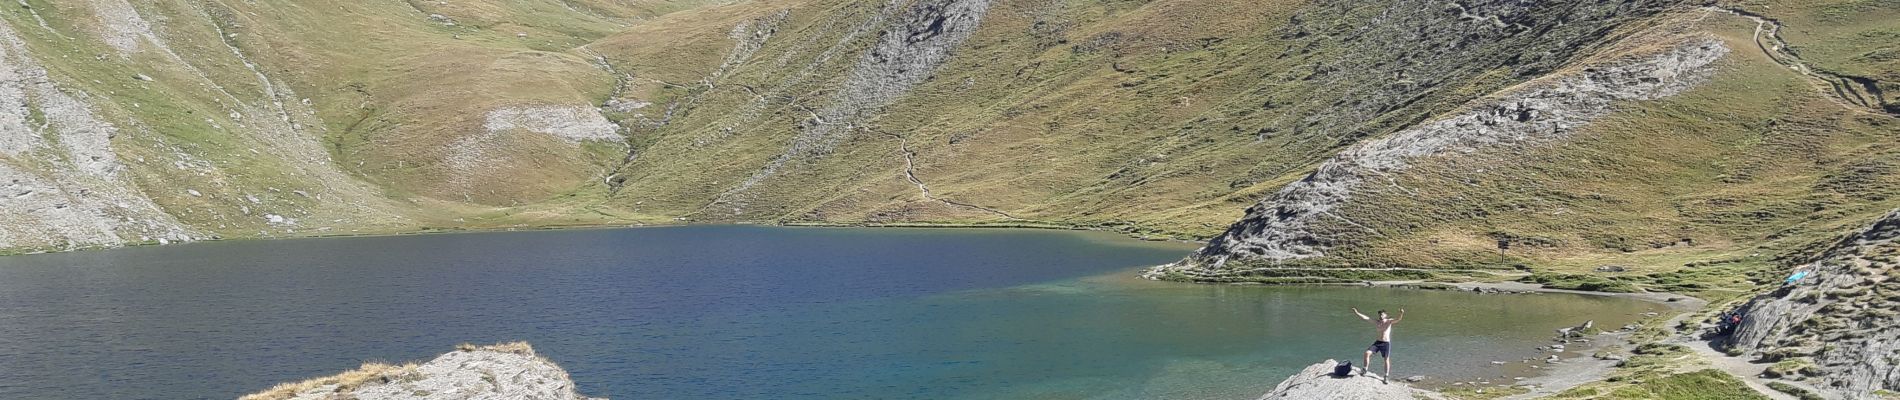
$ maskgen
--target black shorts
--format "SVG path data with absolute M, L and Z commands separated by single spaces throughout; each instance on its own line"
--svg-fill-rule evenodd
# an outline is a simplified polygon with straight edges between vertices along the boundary
M 1367 352 L 1375 352 L 1379 354 L 1383 357 L 1390 358 L 1390 343 L 1386 341 L 1375 341 L 1372 345 L 1368 347 Z

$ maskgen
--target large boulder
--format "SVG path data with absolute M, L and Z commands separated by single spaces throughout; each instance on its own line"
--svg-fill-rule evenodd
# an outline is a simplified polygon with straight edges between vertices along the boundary
M 1355 375 L 1348 377 L 1339 377 L 1332 375 L 1334 367 L 1338 362 L 1334 360 L 1327 360 L 1307 367 L 1283 381 L 1270 392 L 1258 399 L 1263 400 L 1293 399 L 1306 400 L 1385 400 L 1442 399 L 1436 393 L 1413 388 L 1400 380 L 1383 382 L 1377 377 Z
M 517 342 L 487 346 L 463 345 L 424 364 L 393 365 L 374 363 L 338 375 L 279 385 L 263 392 L 245 396 L 241 400 L 386 400 L 402 399 L 429 400 L 522 399 L 589 400 L 577 392 L 574 383 L 563 369 L 544 358 L 538 357 L 526 342 Z
M 1805 277 L 1751 300 L 1742 308 L 1743 320 L 1730 337 L 1718 337 L 1735 351 L 1760 358 L 1761 362 L 1785 362 L 1789 365 L 1813 365 L 1800 375 L 1786 376 L 1782 379 L 1805 379 L 1831 397 L 1871 398 L 1876 391 L 1900 389 L 1900 349 L 1900 304 L 1900 243 L 1900 210 L 1882 217 L 1864 230 L 1845 237 L 1798 267 L 1808 272 Z

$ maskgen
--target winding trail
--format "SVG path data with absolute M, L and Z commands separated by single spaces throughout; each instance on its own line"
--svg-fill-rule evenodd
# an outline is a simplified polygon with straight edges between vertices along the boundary
M 1759 376 L 1770 364 L 1756 364 L 1741 358 L 1729 356 L 1714 348 L 1711 342 L 1687 334 L 1674 333 L 1661 343 L 1681 345 L 1692 350 L 1688 357 L 1698 358 L 1706 362 L 1707 367 L 1723 371 L 1738 378 L 1755 391 L 1775 400 L 1800 400 L 1796 397 L 1767 387 L 1768 380 Z M 1701 309 L 1684 312 L 1661 324 L 1666 329 L 1678 326 L 1701 311 Z M 1688 363 L 1678 368 L 1678 373 L 1692 372 L 1704 368 L 1700 363 Z M 1699 326 L 1694 332 L 1702 332 L 1704 328 Z M 1806 389 L 1806 385 L 1797 385 Z
M 1816 81 L 1823 87 L 1823 91 L 1832 93 L 1831 100 L 1850 109 L 1861 110 L 1900 118 L 1900 110 L 1886 110 L 1882 104 L 1883 95 L 1875 80 L 1863 77 L 1851 76 L 1816 70 L 1792 51 L 1790 46 L 1779 34 L 1784 25 L 1775 19 L 1743 9 L 1707 6 L 1707 10 L 1722 12 L 1749 19 L 1757 23 L 1752 39 L 1759 49 L 1772 60 Z
M 977 210 L 997 215 L 1009 220 L 1019 221 L 1024 220 L 1003 211 L 988 207 L 965 203 L 939 197 L 933 194 L 929 187 L 916 175 L 914 165 L 915 152 L 908 147 L 908 141 L 904 136 L 872 129 L 865 129 L 870 131 L 894 138 L 899 141 L 900 151 L 904 155 L 905 167 L 904 172 L 906 179 L 916 186 L 925 199 L 952 206 Z

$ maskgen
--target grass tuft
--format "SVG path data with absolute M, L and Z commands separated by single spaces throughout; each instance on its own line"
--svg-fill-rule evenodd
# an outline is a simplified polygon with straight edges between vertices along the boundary
M 1706 369 L 1699 371 L 1674 375 L 1646 381 L 1614 390 L 1600 399 L 1692 400 L 1766 400 L 1770 398 L 1752 390 L 1738 378 L 1718 370 Z
M 239 400 L 277 400 L 293 398 L 300 394 L 320 389 L 325 389 L 332 393 L 347 393 L 364 384 L 374 382 L 389 382 L 412 377 L 416 372 L 417 364 L 411 363 L 396 365 L 372 362 L 366 363 L 354 370 L 335 375 L 310 379 L 298 382 L 282 383 L 262 392 L 242 396 Z

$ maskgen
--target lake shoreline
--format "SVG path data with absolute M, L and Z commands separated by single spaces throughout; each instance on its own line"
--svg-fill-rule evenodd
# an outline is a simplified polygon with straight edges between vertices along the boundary
M 544 232 L 580 232 L 590 230 L 613 230 L 646 231 L 651 230 L 637 230 L 629 228 L 657 228 L 661 227 L 680 228 L 705 228 L 722 226 L 734 228 L 738 232 L 757 232 L 753 229 L 765 230 L 780 229 L 779 236 L 793 233 L 791 228 L 804 227 L 845 228 L 866 228 L 861 226 L 785 225 L 741 224 L 667 224 L 665 225 L 645 225 L 623 226 L 617 225 L 582 227 L 571 227 L 540 229 L 504 229 L 492 231 L 455 230 L 444 231 L 438 230 L 389 234 L 366 234 L 336 235 L 281 238 L 285 239 L 306 238 L 392 237 L 410 237 L 447 236 L 434 234 L 523 232 L 533 231 Z M 1477 291 L 1470 294 L 1485 294 L 1503 292 L 1513 293 L 1540 292 L 1576 294 L 1612 297 L 1632 297 L 1659 303 L 1668 303 L 1668 294 L 1640 294 L 1647 297 L 1640 297 L 1636 294 L 1617 294 L 1544 289 L 1526 284 L 1473 282 L 1454 285 L 1462 291 Z M 1488 376 L 1503 367 L 1493 367 L 1485 365 L 1483 359 L 1472 358 L 1470 363 L 1460 362 L 1455 364 L 1471 366 L 1469 367 L 1459 367 L 1455 365 L 1446 365 L 1439 367 L 1423 368 L 1419 370 L 1436 370 L 1453 371 L 1471 368 L 1465 374 L 1446 374 L 1454 377 L 1439 376 L 1435 374 L 1430 375 L 1432 379 L 1425 385 L 1437 386 L 1442 383 L 1448 384 L 1454 380 L 1465 380 L 1475 377 Z M 1102 259 L 1098 262 L 1106 262 L 1121 265 L 1141 265 L 1147 263 L 1165 262 L 1164 257 L 1179 257 L 1154 254 L 1150 254 L 1150 258 L 1140 259 L 1117 256 L 1102 255 L 1104 248 L 1082 253 L 1071 254 L 1062 258 L 1074 259 L 1081 255 L 1084 259 L 1092 255 Z M 281 253 L 279 248 L 286 246 L 272 246 L 272 251 L 257 254 L 256 260 L 250 264 L 242 263 L 237 264 L 251 265 L 259 261 L 277 265 L 279 260 L 304 260 L 321 258 L 311 255 L 297 256 L 296 253 Z M 1511 353 L 1497 355 L 1491 359 L 1514 360 L 1526 355 L 1541 354 L 1541 350 L 1537 353 L 1531 353 L 1529 349 L 1541 343 L 1512 339 L 1511 345 L 1498 347 L 1513 349 Z M 580 243 L 578 242 L 564 242 L 561 235 L 524 235 L 497 238 L 499 243 L 509 243 L 514 244 L 525 241 L 548 241 L 552 243 Z M 1140 267 L 1123 266 L 1110 268 L 1129 268 L 1137 273 L 1131 273 L 1127 269 L 1108 273 L 1124 279 L 1168 286 L 1198 286 L 1196 285 L 1178 285 L 1179 282 L 1165 283 L 1139 278 Z M 1175 249 L 1167 242 L 1145 241 L 1128 241 L 1117 246 L 1149 247 L 1158 248 L 1167 247 L 1170 254 L 1178 254 L 1192 249 Z M 1570 324 L 1581 321 L 1563 321 L 1558 319 L 1540 321 L 1535 324 L 1515 324 L 1524 327 L 1531 327 L 1518 336 L 1523 339 L 1532 339 L 1529 335 L 1530 331 L 1544 331 L 1540 326 L 1556 326 L 1560 323 Z M 876 226 L 880 227 L 939 228 L 960 228 L 976 230 L 990 230 L 998 232 L 1004 232 L 1012 228 L 993 226 L 960 226 L 954 227 L 938 225 L 940 226 Z M 1354 285 L 1312 285 L 1316 286 L 1332 286 L 1346 288 L 1357 286 L 1396 288 L 1409 288 L 1404 285 L 1412 282 L 1379 282 L 1370 284 Z M 1559 300 L 1558 296 L 1542 301 L 1547 304 L 1562 307 L 1573 308 L 1570 303 L 1579 304 L 1590 304 L 1590 301 L 1573 298 Z M 1077 232 L 1077 235 L 1086 235 L 1096 237 L 1087 241 L 1105 241 L 1122 235 L 1110 235 L 1100 230 L 1062 229 L 1072 231 L 1097 232 L 1101 234 Z M 314 249 L 328 249 L 337 244 L 355 246 L 385 242 L 378 240 L 369 240 L 352 243 L 318 244 L 311 246 L 288 246 L 292 247 L 310 247 Z M 216 253 L 222 256 L 224 252 L 234 250 L 230 247 L 221 245 L 208 248 L 199 248 L 186 253 Z M 451 273 L 457 276 L 487 276 L 480 273 L 470 273 L 465 266 L 445 269 L 444 273 Z M 229 244 L 254 243 L 249 238 L 228 240 L 206 241 L 210 243 Z M 1634 311 L 1614 313 L 1620 316 L 1633 316 L 1627 319 L 1618 316 L 1610 319 L 1621 321 L 1628 320 L 1643 320 L 1634 316 L 1638 313 Z M 694 241 L 704 241 L 708 233 L 692 231 L 679 234 L 695 237 Z M 307 282 L 307 280 L 293 279 L 266 279 L 262 282 Z M 891 232 L 885 232 L 880 234 L 864 233 L 866 239 L 872 238 L 893 236 Z M 1493 340 L 1486 339 L 1482 341 L 1501 345 L 1506 343 L 1503 339 Z M 411 249 L 417 246 L 399 246 L 384 250 Z M 831 236 L 823 231 L 804 232 L 821 236 Z M 273 272 L 271 269 L 253 269 L 248 267 L 244 270 L 251 271 Z M 1027 254 L 1051 255 L 1046 251 L 1038 250 Z M 1232 339 L 1247 339 L 1245 338 L 1224 339 L 1228 343 L 1241 343 Z M 1404 377 L 1412 374 L 1402 372 L 1396 377 Z M 448 242 L 468 242 L 463 239 L 455 239 Z M 1429 357 L 1431 359 L 1444 359 L 1442 355 Z M 1624 322 L 1617 322 L 1606 326 L 1619 326 Z M 146 246 L 146 248 L 170 247 L 172 246 Z M 153 268 L 139 268 L 148 271 L 158 271 Z M 617 260 L 617 258 L 598 258 L 602 260 Z M 1337 348 L 1336 343 L 1325 348 Z M 432 250 L 422 253 L 436 253 L 439 251 Z M 378 251 L 365 254 L 384 254 Z M 691 259 L 700 259 L 704 257 L 692 256 Z M 151 258 L 142 255 L 136 259 Z M 1107 271 L 1091 273 L 1091 275 L 1100 274 Z M 895 236 L 912 236 L 906 233 Z M 531 257 L 531 254 L 520 254 L 525 257 Z M 945 232 L 954 236 L 964 235 Z M 1554 375 L 1570 375 L 1565 372 Z M 449 251 L 448 253 L 460 254 L 460 252 Z M 402 271 L 415 272 L 409 268 Z M 1177 314 L 1172 315 L 1189 315 L 1193 313 Z M 1248 304 L 1261 304 L 1258 302 L 1249 302 Z M 1581 363 L 1582 359 L 1578 358 L 1576 363 Z M 1428 289 L 1411 287 L 1416 290 Z M 618 263 L 614 261 L 602 265 Z M 298 271 L 297 268 L 285 271 Z M 652 234 L 657 234 L 662 232 L 648 232 Z M 1437 379 L 1449 379 L 1442 382 Z M 616 233 L 607 235 L 620 236 Z M 1442 349 L 1448 347 L 1434 346 Z M 196 247 L 194 246 L 177 246 L 181 247 Z M 1438 290 L 1449 292 L 1454 290 Z M 1515 303 L 1521 301 L 1505 301 Z M 1420 304 L 1408 302 L 1404 304 Z M 1309 307 L 1304 310 L 1316 309 Z M 1454 367 L 1449 369 L 1443 367 Z M 459 335 L 465 337 L 469 335 Z
M 1496 381 L 1474 386 L 1483 380 L 1444 380 L 1431 375 L 1421 382 L 1410 383 L 1414 388 L 1440 393 L 1455 390 L 1510 388 L 1531 385 L 1527 392 L 1502 398 L 1521 399 L 1552 395 L 1581 385 L 1604 380 L 1617 366 L 1621 359 L 1613 357 L 1599 358 L 1596 354 L 1609 350 L 1626 351 L 1634 346 L 1635 330 L 1622 330 L 1620 326 L 1599 326 L 1601 333 L 1584 337 L 1588 342 L 1570 341 L 1562 351 L 1549 352 L 1545 355 L 1558 355 L 1562 361 L 1555 363 L 1545 363 L 1540 360 L 1492 360 L 1495 365 L 1506 367 L 1507 374 L 1491 378 L 1504 380 L 1501 385 Z M 1151 267 L 1120 273 L 1117 279 L 1136 280 L 1160 283 L 1225 286 L 1381 288 L 1420 291 L 1461 292 L 1483 295 L 1508 295 L 1531 296 L 1547 294 L 1561 294 L 1638 300 L 1666 307 L 1655 314 L 1640 317 L 1633 323 L 1643 326 L 1661 324 L 1706 309 L 1708 301 L 1692 296 L 1666 292 L 1620 293 L 1547 288 L 1539 284 L 1507 281 L 1430 282 L 1418 280 L 1365 281 L 1354 283 L 1287 283 L 1174 281 L 1148 278 L 1144 274 Z M 1399 373 L 1390 379 L 1400 380 L 1419 374 Z M 1559 339 L 1553 331 L 1552 341 Z
M 1564 350 L 1550 353 L 1561 358 L 1560 362 L 1531 367 L 1536 361 L 1526 360 L 1522 362 L 1492 361 L 1516 368 L 1507 368 L 1523 378 L 1513 379 L 1500 385 L 1470 381 L 1429 381 L 1413 384 L 1417 389 L 1440 393 L 1457 389 L 1482 388 L 1526 388 L 1525 392 L 1502 397 L 1508 399 L 1526 399 L 1552 395 L 1586 384 L 1603 380 L 1620 364 L 1621 358 L 1595 356 L 1603 351 L 1632 348 L 1635 330 L 1601 329 L 1600 333 L 1586 337 L 1588 342 L 1566 341 Z M 1634 299 L 1668 307 L 1668 312 L 1644 316 L 1636 325 L 1666 323 L 1702 310 L 1709 305 L 1707 301 L 1696 297 L 1665 292 L 1619 293 L 1547 288 L 1537 284 L 1517 282 L 1430 282 L 1451 288 L 1420 286 L 1426 281 L 1368 281 L 1356 284 L 1348 283 L 1288 284 L 1230 283 L 1226 285 L 1253 286 L 1315 286 L 1383 288 L 1411 290 L 1468 292 L 1482 294 L 1515 295 L 1564 294 Z M 1561 339 L 1553 334 L 1553 341 Z
M 1009 296 L 959 300 L 962 293 L 1008 293 L 1009 288 L 1108 273 L 1170 261 L 1187 251 L 1183 246 L 1133 240 L 1102 232 L 986 229 L 879 229 L 696 225 L 653 229 L 552 230 L 515 234 L 422 235 L 338 240 L 233 241 L 0 258 L 0 290 L 8 299 L 0 315 L 19 316 L 1 328 L 0 359 L 45 367 L 1 370 L 0 398 L 73 397 L 116 398 L 150 397 L 229 398 L 270 385 L 348 369 L 368 359 L 423 360 L 450 343 L 528 340 L 560 354 L 586 388 L 627 396 L 748 397 L 750 393 L 893 393 L 892 384 L 952 393 L 1035 389 L 1040 384 L 1006 371 L 1012 366 L 1047 372 L 1046 364 L 1067 364 L 1067 357 L 1021 357 L 1027 349 L 1053 354 L 1090 354 L 1120 362 L 1098 362 L 1097 373 L 1131 377 L 1169 360 L 1141 355 L 1108 355 L 1093 348 L 1138 340 L 1113 334 L 1117 320 L 1076 316 L 1117 311 L 1090 297 L 1045 298 Z M 821 382 L 863 371 L 900 383 L 829 388 Z M 1013 322 L 1063 320 L 1075 329 L 1052 330 Z M 1016 382 L 997 386 L 937 379 L 943 376 Z M 884 370 L 887 365 L 935 366 L 945 360 L 965 362 L 941 368 Z M 1131 304 L 1166 309 L 1172 303 L 1144 297 Z M 1196 345 L 1167 335 L 1142 333 L 1175 346 Z M 1050 373 L 1051 378 L 1085 380 L 1097 375 Z M 1056 343 L 1059 347 L 1020 346 L 1018 340 Z M 1078 332 L 1093 332 L 1092 340 L 1068 341 Z M 977 322 L 991 329 L 958 331 Z
M 1706 305 L 1706 301 L 1696 297 L 1666 292 L 1651 292 L 1629 293 L 1588 291 L 1565 289 L 1546 288 L 1539 284 L 1516 282 L 1452 282 L 1443 284 L 1456 287 L 1458 291 L 1469 291 L 1483 293 L 1560 293 L 1608 297 L 1628 298 L 1675 306 L 1686 306 L 1690 308 L 1699 309 Z M 1366 286 L 1390 287 L 1420 290 L 1447 290 L 1425 288 L 1414 286 L 1421 281 L 1372 281 Z
M 942 229 L 1014 229 L 1080 231 L 1113 233 L 1140 241 L 1204 245 L 1206 238 L 1189 240 L 1172 237 L 1145 236 L 1131 231 L 1079 225 L 1037 222 L 985 223 L 940 223 L 918 222 L 880 223 L 861 222 L 857 223 L 792 222 L 764 221 L 728 221 L 703 223 L 691 222 L 661 223 L 567 224 L 508 226 L 458 227 L 443 229 L 424 228 L 409 230 L 385 230 L 366 232 L 291 234 L 276 236 L 248 236 L 232 238 L 210 237 L 184 241 L 161 242 L 156 240 L 142 241 L 129 241 L 119 245 L 105 246 L 91 246 L 53 249 L 43 248 L 22 248 L 0 249 L 0 257 L 27 255 L 50 254 L 130 248 L 154 247 L 195 243 L 211 243 L 308 239 L 398 237 L 429 235 L 479 233 L 600 230 L 708 226 L 745 226 L 839 228 L 919 228 Z

